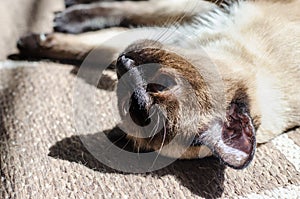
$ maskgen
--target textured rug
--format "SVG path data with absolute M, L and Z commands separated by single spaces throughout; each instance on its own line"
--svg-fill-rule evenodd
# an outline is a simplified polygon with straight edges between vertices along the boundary
M 116 80 L 115 74 L 111 71 L 106 71 L 106 75 L 101 84 L 97 88 L 83 79 L 77 78 L 73 66 L 42 61 L 38 62 L 21 62 L 4 60 L 0 62 L 0 163 L 1 169 L 0 198 L 150 198 L 300 198 L 300 130 L 295 130 L 282 135 L 269 143 L 259 146 L 252 164 L 246 170 L 238 171 L 222 166 L 216 158 L 208 158 L 200 160 L 178 161 L 162 169 L 144 174 L 137 174 L 123 173 L 112 169 L 97 161 L 85 147 L 80 138 L 85 137 L 97 140 L 101 134 L 115 131 L 119 120 L 118 112 L 116 108 L 116 95 L 113 88 Z M 62 6 L 61 1 L 40 1 L 39 6 L 35 6 L 42 17 L 38 17 L 32 29 L 20 13 L 28 14 L 36 4 L 28 5 L 30 1 L 13 0 L 17 3 L 27 4 L 18 12 L 21 16 L 11 15 L 17 18 L 19 24 L 23 24 L 24 28 L 9 24 L 9 21 L 1 21 L 15 34 L 1 33 L 1 47 L 3 59 L 13 51 L 17 37 L 29 30 L 45 31 L 50 25 L 52 11 Z M 79 86 L 83 101 L 74 108 L 74 96 Z M 80 118 L 74 117 L 74 110 L 80 110 Z M 3 7 L 8 6 L 8 2 L 1 2 L 0 7 L 7 12 Z M 88 93 L 93 93 L 95 97 L 90 99 Z M 91 116 L 98 119 L 90 120 Z

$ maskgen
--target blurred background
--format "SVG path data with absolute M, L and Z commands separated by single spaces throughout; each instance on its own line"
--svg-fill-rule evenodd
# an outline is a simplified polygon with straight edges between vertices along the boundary
M 60 11 L 64 9 L 64 0 L 6 0 L 2 0 L 0 4 L 0 25 L 1 29 L 0 34 L 0 60 L 5 60 L 9 54 L 16 53 L 17 51 L 16 47 L 16 43 L 19 37 L 29 32 L 48 32 L 52 31 L 52 21 L 54 17 L 54 11 Z

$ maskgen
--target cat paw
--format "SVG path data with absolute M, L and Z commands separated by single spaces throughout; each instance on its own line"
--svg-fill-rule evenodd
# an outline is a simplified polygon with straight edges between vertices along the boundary
M 52 40 L 53 40 L 52 34 L 40 34 L 30 33 L 20 38 L 17 42 L 17 47 L 19 51 L 20 55 L 34 57 L 39 57 L 40 54 L 44 51 L 50 48 L 53 44 Z
M 79 3 L 75 0 L 67 0 L 63 1 L 65 2 L 65 7 L 67 8 L 74 5 L 78 4 Z
M 81 5 L 76 5 L 69 8 L 59 13 L 56 13 L 54 20 L 54 31 L 59 32 L 67 33 L 76 34 L 88 31 L 93 31 L 111 27 L 120 26 L 121 23 L 124 17 L 123 17 L 122 13 L 118 13 L 115 9 L 108 6 L 104 6 L 98 5 L 96 6 L 91 4 L 87 5 L 79 4 Z
M 64 3 L 65 1 L 65 6 L 66 8 L 70 7 L 74 5 L 81 4 L 86 4 L 95 2 L 99 2 L 102 0 L 65 0 Z

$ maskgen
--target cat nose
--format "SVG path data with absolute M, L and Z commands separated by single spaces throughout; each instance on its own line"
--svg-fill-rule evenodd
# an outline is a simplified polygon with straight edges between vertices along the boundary
M 124 53 L 120 55 L 117 60 L 116 66 L 117 72 L 119 77 L 123 76 L 125 73 L 132 69 L 135 65 L 135 61 L 129 57 L 125 54 Z

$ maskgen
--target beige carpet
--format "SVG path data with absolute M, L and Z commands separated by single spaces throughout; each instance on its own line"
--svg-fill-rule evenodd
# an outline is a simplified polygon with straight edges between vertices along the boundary
M 77 79 L 73 72 L 74 67 L 70 65 L 65 65 L 48 62 L 20 62 L 4 60 L 0 62 L 0 143 L 1 165 L 0 198 L 148 198 L 274 198 L 300 198 L 300 135 L 298 130 L 282 135 L 273 141 L 258 148 L 255 158 L 251 166 L 244 170 L 238 171 L 220 165 L 217 159 L 211 158 L 189 161 L 177 161 L 165 168 L 151 173 L 143 174 L 128 174 L 116 171 L 98 162 L 85 148 L 80 139 L 81 136 L 97 139 L 99 134 L 113 131 L 119 120 L 115 105 L 116 99 L 115 92 L 104 84 L 97 88 L 87 83 L 82 79 Z M 13 7 L 7 2 L 0 2 L 0 15 L 8 18 L 1 21 L 3 27 L 7 27 L 7 31 L 2 31 L 0 35 L 1 58 L 5 59 L 7 55 L 13 52 L 17 37 L 29 30 L 47 31 L 51 25 L 52 11 L 63 7 L 60 0 L 42 1 L 37 0 L 40 6 L 30 4 L 30 0 L 14 0 Z M 74 93 L 78 87 L 85 88 L 80 90 L 84 99 L 81 104 L 74 105 Z M 74 117 L 74 109 L 81 109 L 80 128 L 86 131 L 79 131 L 76 125 L 78 118 Z M 110 72 L 104 82 L 109 85 L 115 83 L 115 76 Z M 25 19 L 24 15 L 33 14 L 32 9 L 39 17 Z M 95 99 L 90 99 L 86 93 L 95 93 Z M 96 120 L 90 121 L 91 113 L 91 107 Z M 89 106 L 96 103 L 95 107 Z

